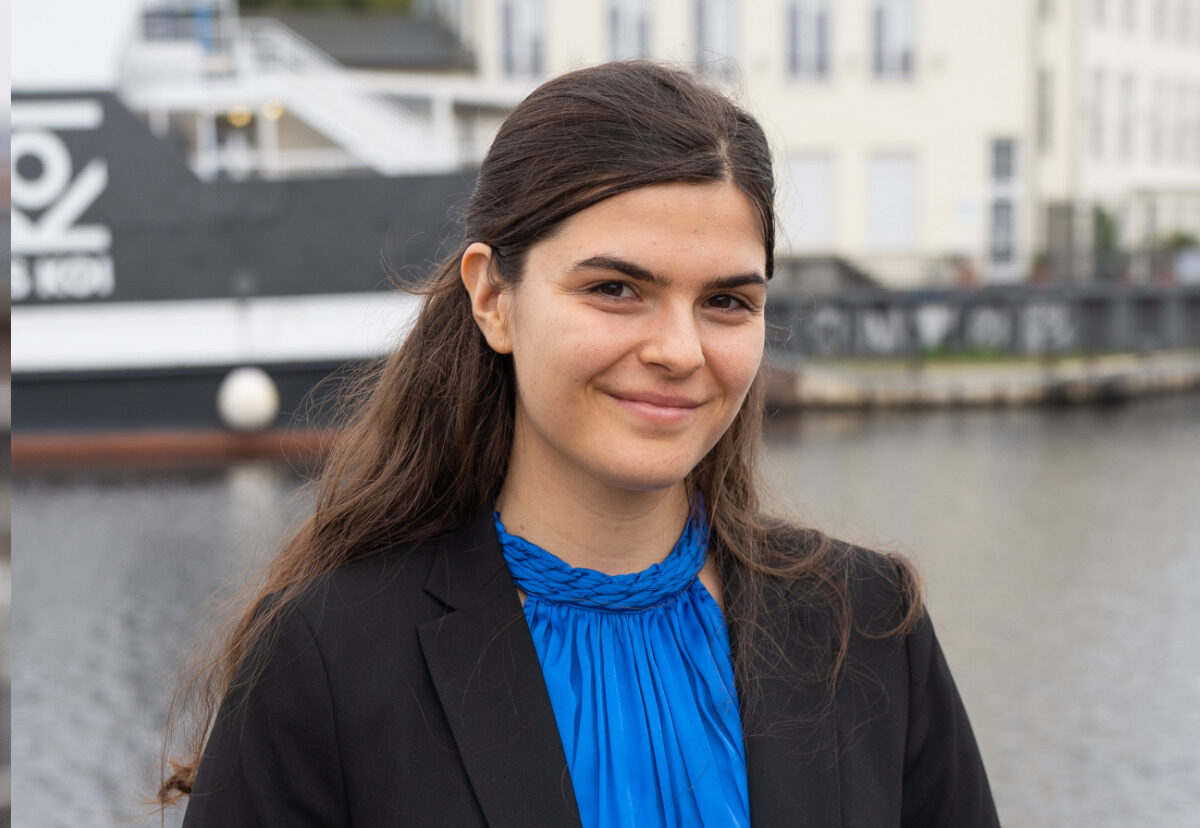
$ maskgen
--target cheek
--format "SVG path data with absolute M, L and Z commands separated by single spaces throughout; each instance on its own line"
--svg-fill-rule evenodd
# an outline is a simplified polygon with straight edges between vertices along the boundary
M 757 374 L 764 355 L 762 333 L 754 333 L 725 339 L 707 353 L 706 358 L 711 369 L 719 382 L 730 396 L 740 400 L 747 392 Z
M 527 307 L 523 313 L 514 316 L 512 328 L 513 354 L 519 372 L 549 376 L 559 375 L 564 382 L 584 379 L 607 366 L 622 349 L 622 335 L 629 336 L 621 327 L 606 323 L 605 318 L 583 313 L 555 312 L 554 308 L 539 308 L 535 310 Z
M 582 320 L 549 315 L 534 320 L 527 315 L 523 320 L 524 324 L 515 330 L 513 341 L 513 357 L 518 389 L 527 405 L 548 404 L 557 406 L 570 404 L 589 382 L 613 362 L 613 338 Z

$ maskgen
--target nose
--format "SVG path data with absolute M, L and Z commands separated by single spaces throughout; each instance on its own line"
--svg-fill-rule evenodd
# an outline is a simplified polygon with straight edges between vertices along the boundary
M 662 368 L 674 376 L 684 377 L 690 375 L 704 365 L 705 358 L 700 330 L 692 308 L 688 306 L 667 307 L 647 321 L 651 327 L 641 350 L 641 358 L 644 363 Z

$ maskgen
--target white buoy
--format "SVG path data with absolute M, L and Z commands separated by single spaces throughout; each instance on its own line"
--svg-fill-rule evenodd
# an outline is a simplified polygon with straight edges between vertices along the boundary
M 219 416 L 226 427 L 237 432 L 249 432 L 260 431 L 270 426 L 278 416 L 280 405 L 279 393 L 274 382 L 266 372 L 256 367 L 239 367 L 229 372 L 220 383 L 216 403 Z

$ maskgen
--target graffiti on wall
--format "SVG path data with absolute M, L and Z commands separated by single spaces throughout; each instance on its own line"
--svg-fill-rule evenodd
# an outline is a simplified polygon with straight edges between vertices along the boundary
M 1079 327 L 1074 306 L 1065 302 L 1039 301 L 1026 304 L 978 303 L 950 303 L 933 301 L 926 303 L 898 303 L 890 305 L 824 303 L 807 309 L 794 318 L 792 336 L 785 347 L 821 356 L 850 355 L 890 357 L 904 356 L 915 352 L 941 349 L 994 350 L 1036 353 L 1068 351 L 1079 346 Z

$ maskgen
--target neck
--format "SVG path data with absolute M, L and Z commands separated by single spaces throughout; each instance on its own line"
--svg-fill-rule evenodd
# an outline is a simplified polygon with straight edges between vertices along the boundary
M 667 557 L 681 533 L 689 512 L 685 485 L 681 482 L 665 489 L 630 491 L 606 485 L 599 481 L 559 481 L 543 471 L 521 463 L 515 453 L 507 477 L 497 500 L 497 509 L 507 530 L 540 546 L 574 567 L 584 567 L 614 575 L 641 571 Z

